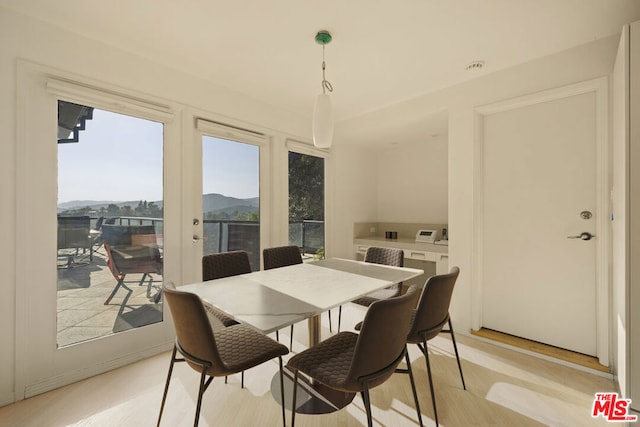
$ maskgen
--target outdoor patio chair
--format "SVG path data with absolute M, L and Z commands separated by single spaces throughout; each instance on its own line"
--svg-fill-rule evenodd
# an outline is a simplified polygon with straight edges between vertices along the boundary
M 89 253 L 89 262 L 93 261 L 93 250 L 92 241 L 90 235 L 90 216 L 58 216 L 58 227 L 57 236 L 58 234 L 57 247 L 58 251 L 66 249 L 75 249 L 75 253 L 59 254 L 60 257 L 66 257 L 67 263 L 67 267 L 70 267 L 73 262 L 75 257 L 79 254 L 81 248 L 85 254 L 88 249 Z
M 162 257 L 156 241 L 156 235 L 154 226 L 130 226 L 103 224 L 101 229 L 104 246 L 108 259 L 108 265 L 111 272 L 117 282 L 114 288 L 104 303 L 106 306 L 122 286 L 130 292 L 132 291 L 125 283 L 125 279 L 128 274 L 143 274 L 138 283 L 141 287 L 147 280 L 147 296 L 150 297 L 153 280 L 152 274 L 162 275 L 163 266 Z M 153 300 L 157 303 L 160 299 L 162 294 L 160 289 Z

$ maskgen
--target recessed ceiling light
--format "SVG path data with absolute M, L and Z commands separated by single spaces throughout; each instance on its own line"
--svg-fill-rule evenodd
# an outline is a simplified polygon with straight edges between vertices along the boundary
M 466 71 L 479 70 L 483 68 L 485 63 L 481 60 L 476 60 L 478 61 L 474 61 L 468 64 L 465 68 Z

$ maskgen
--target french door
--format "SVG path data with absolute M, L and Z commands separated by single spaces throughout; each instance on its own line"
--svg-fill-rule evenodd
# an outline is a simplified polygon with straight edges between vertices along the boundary
M 107 86 L 98 87 L 53 73 L 43 67 L 21 61 L 18 97 L 16 231 L 16 345 L 15 398 L 19 400 L 114 368 L 170 348 L 173 332 L 164 315 L 161 287 L 163 278 L 180 276 L 179 251 L 180 229 L 172 225 L 180 221 L 180 184 L 167 177 L 180 176 L 181 164 L 166 160 L 180 157 L 179 133 L 170 105 L 123 93 Z M 118 249 L 137 247 L 136 255 L 126 254 L 136 263 L 120 264 L 114 254 Z M 117 236 L 120 242 L 108 239 L 107 229 L 130 234 Z M 140 252 L 145 262 L 138 262 Z
M 16 343 L 15 400 L 23 399 L 112 369 L 171 348 L 175 335 L 160 291 L 164 280 L 180 284 L 201 280 L 201 256 L 206 253 L 238 249 L 249 251 L 254 269 L 260 269 L 261 245 L 269 240 L 269 227 L 263 227 L 269 216 L 268 187 L 259 183 L 269 183 L 269 138 L 261 133 L 195 118 L 199 115 L 180 106 L 101 84 L 86 83 L 77 77 L 26 62 L 19 62 L 17 151 L 16 158 Z
M 252 270 L 261 269 L 262 245 L 269 240 L 269 228 L 261 225 L 268 224 L 269 208 L 269 187 L 260 183 L 269 183 L 269 138 L 262 133 L 232 125 L 199 118 L 195 126 L 192 143 L 185 146 L 184 158 L 190 158 L 192 167 L 185 169 L 186 182 L 191 182 L 187 205 L 191 206 L 192 217 L 189 232 L 193 235 L 192 244 L 184 248 L 183 255 L 189 265 L 183 276 L 186 282 L 201 280 L 201 259 L 203 255 L 236 250 L 244 250 L 249 254 Z

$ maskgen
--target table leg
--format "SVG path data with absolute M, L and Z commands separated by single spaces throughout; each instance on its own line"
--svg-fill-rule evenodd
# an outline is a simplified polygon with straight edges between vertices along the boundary
M 321 317 L 322 316 L 319 315 L 308 318 L 309 338 L 309 347 L 312 347 L 318 344 L 321 340 Z

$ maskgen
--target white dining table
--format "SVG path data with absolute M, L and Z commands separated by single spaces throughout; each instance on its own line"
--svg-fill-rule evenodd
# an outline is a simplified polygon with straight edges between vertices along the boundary
M 309 324 L 309 346 L 313 346 L 321 340 L 320 331 L 320 314 L 328 310 L 390 285 L 408 280 L 422 274 L 424 270 L 390 266 L 338 258 L 331 258 L 323 260 L 260 271 L 208 281 L 183 285 L 179 289 L 199 295 L 201 299 L 221 310 L 237 321 L 251 326 L 263 333 L 267 334 L 308 318 Z

